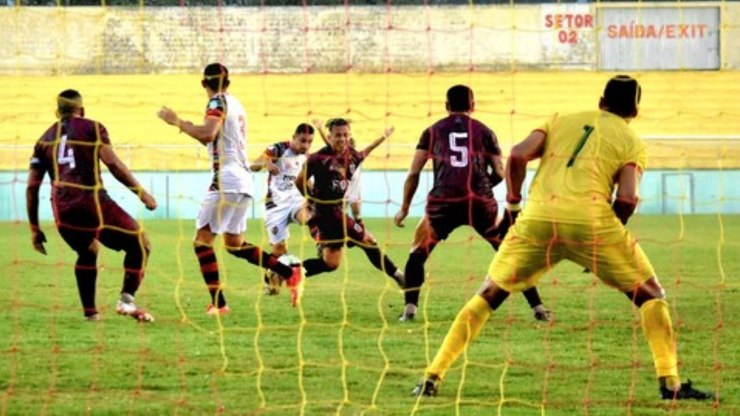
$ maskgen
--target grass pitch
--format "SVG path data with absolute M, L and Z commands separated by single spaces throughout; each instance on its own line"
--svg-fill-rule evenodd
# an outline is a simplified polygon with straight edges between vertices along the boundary
M 146 222 L 155 249 L 137 301 L 152 311 L 157 321 L 147 326 L 115 315 L 114 307 L 121 283 L 121 254 L 105 251 L 99 262 L 98 304 L 104 319 L 94 324 L 82 319 L 72 268 L 74 257 L 50 224 L 46 224 L 49 257 L 32 252 L 26 224 L 1 222 L 0 337 L 0 415 L 214 414 L 307 415 L 341 414 L 500 415 L 659 415 L 740 414 L 740 282 L 740 216 L 635 216 L 630 225 L 652 260 L 667 291 L 677 331 L 681 376 L 692 378 L 699 387 L 719 391 L 720 403 L 670 403 L 659 400 L 650 354 L 639 325 L 639 315 L 624 296 L 604 286 L 572 264 L 562 264 L 540 281 L 540 293 L 557 318 L 550 326 L 536 323 L 521 295 L 514 295 L 491 319 L 469 351 L 456 362 L 437 398 L 416 400 L 409 393 L 440 344 L 457 311 L 479 286 L 493 252 L 467 228 L 459 229 L 432 254 L 418 321 L 400 324 L 395 318 L 402 308 L 402 298 L 392 281 L 371 267 L 361 251 L 352 248 L 339 271 L 309 279 L 301 308 L 291 309 L 286 291 L 276 298 L 261 295 L 260 270 L 227 255 L 221 246 L 217 252 L 232 313 L 219 319 L 204 314 L 208 296 L 191 249 L 192 221 Z M 404 265 L 414 221 L 403 229 L 394 228 L 388 219 L 367 220 L 369 227 L 397 264 Z M 293 228 L 292 251 L 304 258 L 313 257 L 315 249 L 301 229 Z M 254 221 L 246 234 L 251 241 L 265 242 L 261 225 Z

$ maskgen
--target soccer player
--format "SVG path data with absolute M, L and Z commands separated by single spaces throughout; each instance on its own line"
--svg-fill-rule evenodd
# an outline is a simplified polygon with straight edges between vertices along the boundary
M 361 187 L 361 176 L 362 170 L 361 166 L 358 166 L 348 185 L 345 195 L 354 221 L 364 225 L 361 215 L 362 196 Z M 320 120 L 314 120 L 314 124 L 319 132 L 322 139 L 327 145 L 329 144 L 327 135 L 323 128 Z M 386 139 L 382 136 L 366 147 L 363 151 L 368 154 L 377 147 Z M 356 140 L 350 135 L 349 141 L 349 145 L 352 149 L 356 149 Z
M 439 241 L 447 238 L 451 232 L 463 225 L 469 225 L 496 250 L 506 232 L 505 228 L 497 227 L 498 204 L 494 197 L 493 187 L 502 181 L 504 174 L 500 148 L 494 132 L 484 124 L 470 116 L 475 107 L 473 90 L 463 85 L 455 85 L 447 90 L 446 105 L 448 116 L 436 122 L 422 132 L 404 186 L 403 202 L 395 218 L 396 225 L 402 227 L 418 185 L 420 173 L 429 159 L 433 159 L 434 179 L 432 188 L 428 193 L 425 211 L 417 226 L 410 254 L 405 267 L 405 308 L 399 318 L 401 322 L 415 319 L 421 287 L 425 279 L 424 265 Z M 538 320 L 547 321 L 551 319 L 550 312 L 543 306 L 536 288 L 532 286 L 523 293 Z
M 246 229 L 246 219 L 253 190 L 252 174 L 249 169 L 246 152 L 246 113 L 240 101 L 228 92 L 230 82 L 228 69 L 220 63 L 212 63 L 205 67 L 201 84 L 208 98 L 203 124 L 197 125 L 189 121 L 182 121 L 172 109 L 163 106 L 157 115 L 168 124 L 177 126 L 180 130 L 207 147 L 210 155 L 212 168 L 212 181 L 204 198 L 196 222 L 197 230 L 194 239 L 194 250 L 211 297 L 211 302 L 206 309 L 208 315 L 224 314 L 229 312 L 219 279 L 219 267 L 213 247 L 216 236 L 222 233 L 227 252 L 252 264 L 266 267 L 280 275 L 291 289 L 292 304 L 297 304 L 301 279 L 300 267 L 290 267 L 279 262 L 276 257 L 245 241 L 242 234 Z
M 286 241 L 289 236 L 289 223 L 294 222 L 304 226 L 312 214 L 305 199 L 295 186 L 295 181 L 306 159 L 306 155 L 312 143 L 314 135 L 314 128 L 309 124 L 301 123 L 296 128 L 291 140 L 278 142 L 271 145 L 264 152 L 249 168 L 253 171 L 258 171 L 265 167 L 268 171 L 268 190 L 266 198 L 265 225 L 273 255 L 279 257 L 288 252 Z M 265 294 L 270 295 L 278 295 L 280 286 L 280 280 L 274 281 L 275 273 L 267 273 L 265 277 Z
M 85 112 L 82 97 L 78 91 L 70 89 L 61 92 L 57 98 L 57 121 L 45 132 L 37 142 L 31 159 L 26 193 L 28 217 L 34 250 L 46 255 L 44 244 L 46 239 L 38 221 L 39 189 L 47 172 L 52 180 L 52 206 L 57 229 L 67 245 L 77 253 L 75 275 L 85 318 L 91 321 L 98 321 L 100 316 L 95 303 L 99 242 L 111 249 L 125 252 L 123 286 L 116 308 L 118 314 L 130 316 L 141 322 L 152 322 L 154 317 L 134 303 L 134 297 L 144 276 L 144 270 L 150 251 L 150 245 L 147 235 L 135 220 L 111 199 L 104 187 L 100 174 L 100 160 L 104 163 L 115 178 L 137 195 L 147 209 L 154 210 L 157 206 L 155 198 L 142 188 L 139 183 L 113 150 L 106 128 L 102 124 L 84 117 Z
M 321 256 L 303 261 L 306 277 L 321 273 L 335 270 L 339 267 L 342 257 L 342 249 L 345 243 L 350 247 L 357 245 L 363 250 L 372 264 L 394 280 L 399 286 L 403 287 L 403 274 L 386 255 L 382 254 L 375 239 L 362 224 L 349 217 L 345 212 L 345 195 L 348 185 L 357 169 L 370 152 L 393 132 L 393 128 L 386 129 L 383 135 L 366 149 L 360 152 L 348 146 L 350 135 L 350 126 L 348 120 L 337 118 L 329 121 L 328 145 L 310 155 L 296 181 L 296 186 L 308 199 L 315 213 L 308 223 L 309 227 L 314 228 L 318 231 L 318 239 L 321 243 Z M 313 187 L 307 186 L 312 178 Z
M 652 353 L 659 384 L 659 393 L 663 399 L 713 399 L 713 393 L 693 389 L 690 382 L 682 384 L 678 375 L 676 347 L 669 308 L 665 295 L 651 264 L 637 241 L 623 226 L 636 208 L 639 184 L 646 161 L 646 147 L 629 126 L 629 121 L 637 115 L 641 92 L 638 82 L 629 76 L 620 75 L 608 80 L 597 110 L 565 115 L 556 114 L 513 148 L 508 160 L 506 174 L 508 188 L 505 218 L 513 224 L 489 268 L 487 278 L 479 291 L 459 312 L 434 359 L 427 369 L 424 380 L 415 387 L 414 394 L 435 395 L 440 382 L 455 359 L 477 335 L 491 315 L 512 292 L 534 287 L 539 277 L 562 260 L 570 260 L 593 271 L 604 283 L 624 293 L 640 309 L 643 329 Z M 541 159 L 530 189 L 528 201 L 520 216 L 521 191 L 528 161 Z M 612 198 L 616 185 L 616 198 Z

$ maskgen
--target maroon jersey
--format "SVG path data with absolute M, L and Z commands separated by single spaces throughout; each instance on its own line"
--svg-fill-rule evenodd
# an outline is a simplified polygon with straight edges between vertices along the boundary
M 307 174 L 307 179 L 313 177 L 314 183 L 310 195 L 314 204 L 319 208 L 328 206 L 342 209 L 344 196 L 350 180 L 361 163 L 366 158 L 365 154 L 349 147 L 342 155 L 337 155 L 330 146 L 326 146 L 317 152 L 309 156 L 306 162 Z
M 100 176 L 99 147 L 103 144 L 110 144 L 107 131 L 103 125 L 89 119 L 72 117 L 55 123 L 46 131 L 36 143 L 30 163 L 32 168 L 41 169 L 49 173 L 52 181 L 52 201 L 55 209 L 63 209 L 67 207 L 72 207 L 88 199 L 96 189 L 99 193 L 99 197 L 105 200 L 109 199 L 102 185 L 102 180 Z
M 493 198 L 493 186 L 502 180 L 493 173 L 490 158 L 494 155 L 502 155 L 494 132 L 484 124 L 466 115 L 450 115 L 435 123 L 423 132 L 416 149 L 428 151 L 428 157 L 433 160 L 434 184 L 428 195 L 430 200 L 458 199 L 479 196 Z

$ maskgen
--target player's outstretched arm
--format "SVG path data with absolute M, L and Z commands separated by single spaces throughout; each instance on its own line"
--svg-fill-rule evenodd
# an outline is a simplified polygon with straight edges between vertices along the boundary
M 411 202 L 418 187 L 420 173 L 426 163 L 428 156 L 428 152 L 425 150 L 417 149 L 415 153 L 404 184 L 403 199 L 401 206 L 394 218 L 396 226 L 400 227 L 404 227 L 403 220 L 407 217 Z
M 141 186 L 134 176 L 122 161 L 118 157 L 114 151 L 112 146 L 108 144 L 103 144 L 100 148 L 99 153 L 101 161 L 106 165 L 113 176 L 121 183 L 127 187 L 138 196 L 141 201 L 145 205 L 148 210 L 153 210 L 157 207 L 157 203 L 154 197 L 143 188 Z
M 31 167 L 29 171 L 27 182 L 26 197 L 26 206 L 28 219 L 31 230 L 32 243 L 35 250 L 42 254 L 47 255 L 44 245 L 46 238 L 39 226 L 38 212 L 39 200 L 39 189 L 44 178 L 46 172 L 43 168 L 37 167 Z
M 221 118 L 212 116 L 206 117 L 203 125 L 195 125 L 189 121 L 181 120 L 178 116 L 175 111 L 164 106 L 157 112 L 157 116 L 168 124 L 176 126 L 183 132 L 205 145 L 215 140 L 217 134 L 222 122 Z
M 323 122 L 319 119 L 315 119 L 311 121 L 317 131 L 318 131 L 320 136 L 324 143 L 328 145 L 329 144 L 328 139 L 327 133 L 324 128 Z
M 381 144 L 389 137 L 393 134 L 394 130 L 396 129 L 392 126 L 384 130 L 386 131 L 377 139 L 368 145 L 362 152 L 367 156 L 376 148 Z

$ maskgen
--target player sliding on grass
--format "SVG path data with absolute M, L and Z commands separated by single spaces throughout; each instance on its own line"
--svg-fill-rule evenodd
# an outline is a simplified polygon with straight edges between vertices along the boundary
M 599 103 L 600 110 L 554 116 L 513 148 L 508 160 L 506 174 L 508 189 L 505 220 L 513 223 L 490 267 L 483 286 L 458 314 L 422 381 L 412 392 L 417 395 L 434 396 L 437 392 L 439 383 L 457 357 L 478 334 L 493 312 L 506 300 L 510 293 L 534 287 L 540 277 L 559 262 L 567 259 L 590 269 L 605 283 L 623 292 L 640 309 L 643 329 L 652 353 L 659 384 L 659 393 L 663 399 L 712 399 L 714 394 L 693 388 L 691 382 L 681 383 L 678 373 L 676 348 L 669 308 L 664 293 L 651 264 L 637 241 L 623 226 L 636 208 L 639 184 L 646 161 L 646 147 L 627 123 L 637 115 L 641 92 L 638 82 L 627 76 L 617 76 L 608 81 Z M 521 194 L 528 161 L 541 159 L 532 183 L 527 204 L 519 217 Z M 616 185 L 616 199 L 611 199 Z
M 405 267 L 405 308 L 399 318 L 400 322 L 415 320 L 421 287 L 425 279 L 424 265 L 439 241 L 446 239 L 452 231 L 463 225 L 469 225 L 496 250 L 509 227 L 505 223 L 497 228 L 498 204 L 493 195 L 493 187 L 503 180 L 504 170 L 501 160 L 501 150 L 494 132 L 484 124 L 470 116 L 475 107 L 473 90 L 463 85 L 455 85 L 447 90 L 446 103 L 448 115 L 423 131 L 415 152 L 404 186 L 403 202 L 395 218 L 396 225 L 402 227 L 418 185 L 420 173 L 429 159 L 433 160 L 434 184 L 428 195 L 425 212 L 417 226 L 410 254 Z M 533 311 L 536 320 L 549 321 L 552 314 L 544 307 L 535 286 L 524 291 L 524 295 Z
M 393 279 L 399 286 L 403 287 L 403 274 L 386 255 L 382 253 L 375 239 L 361 223 L 355 221 L 345 213 L 345 192 L 356 170 L 371 151 L 392 134 L 393 128 L 386 129 L 383 135 L 364 150 L 359 152 L 349 146 L 350 126 L 347 120 L 336 118 L 328 122 L 329 136 L 327 145 L 314 154 L 310 155 L 296 181 L 296 188 L 306 196 L 313 208 L 314 214 L 307 224 L 318 231 L 317 238 L 321 245 L 321 256 L 303 261 L 306 277 L 325 272 L 336 270 L 339 266 L 342 258 L 342 249 L 344 245 L 360 247 L 374 266 Z M 313 186 L 308 185 L 313 179 Z
M 97 269 L 98 242 L 112 249 L 125 252 L 123 286 L 116 308 L 117 312 L 143 322 L 153 321 L 153 317 L 134 303 L 134 297 L 144 276 L 144 270 L 150 250 L 150 244 L 146 234 L 134 219 L 114 202 L 104 188 L 100 174 L 100 160 L 104 163 L 115 178 L 137 195 L 147 209 L 154 210 L 157 205 L 155 198 L 144 190 L 132 174 L 114 152 L 106 128 L 98 122 L 85 118 L 82 97 L 76 90 L 64 90 L 57 98 L 57 114 L 59 121 L 53 124 L 36 143 L 30 165 L 26 195 L 28 217 L 31 229 L 33 245 L 36 251 L 46 255 L 44 244 L 46 239 L 38 221 L 39 188 L 47 172 L 52 180 L 52 207 L 57 228 L 65 242 L 77 253 L 75 272 L 79 294 L 86 319 L 97 322 L 99 315 L 95 301 Z
M 246 220 L 248 209 L 254 190 L 246 154 L 246 113 L 239 100 L 227 92 L 230 82 L 227 68 L 217 62 L 206 66 L 201 84 L 209 98 L 203 124 L 195 126 L 192 122 L 181 120 L 173 110 L 163 106 L 157 115 L 168 124 L 177 126 L 180 130 L 209 148 L 213 176 L 196 221 L 197 230 L 194 240 L 194 250 L 211 297 L 211 301 L 205 312 L 210 315 L 224 314 L 229 312 L 219 279 L 219 269 L 213 245 L 217 234 L 223 233 L 227 252 L 256 265 L 267 267 L 280 275 L 291 289 L 293 305 L 297 302 L 302 278 L 299 267 L 290 267 L 279 262 L 275 256 L 265 253 L 258 247 L 244 241 L 242 234 L 246 229 Z

